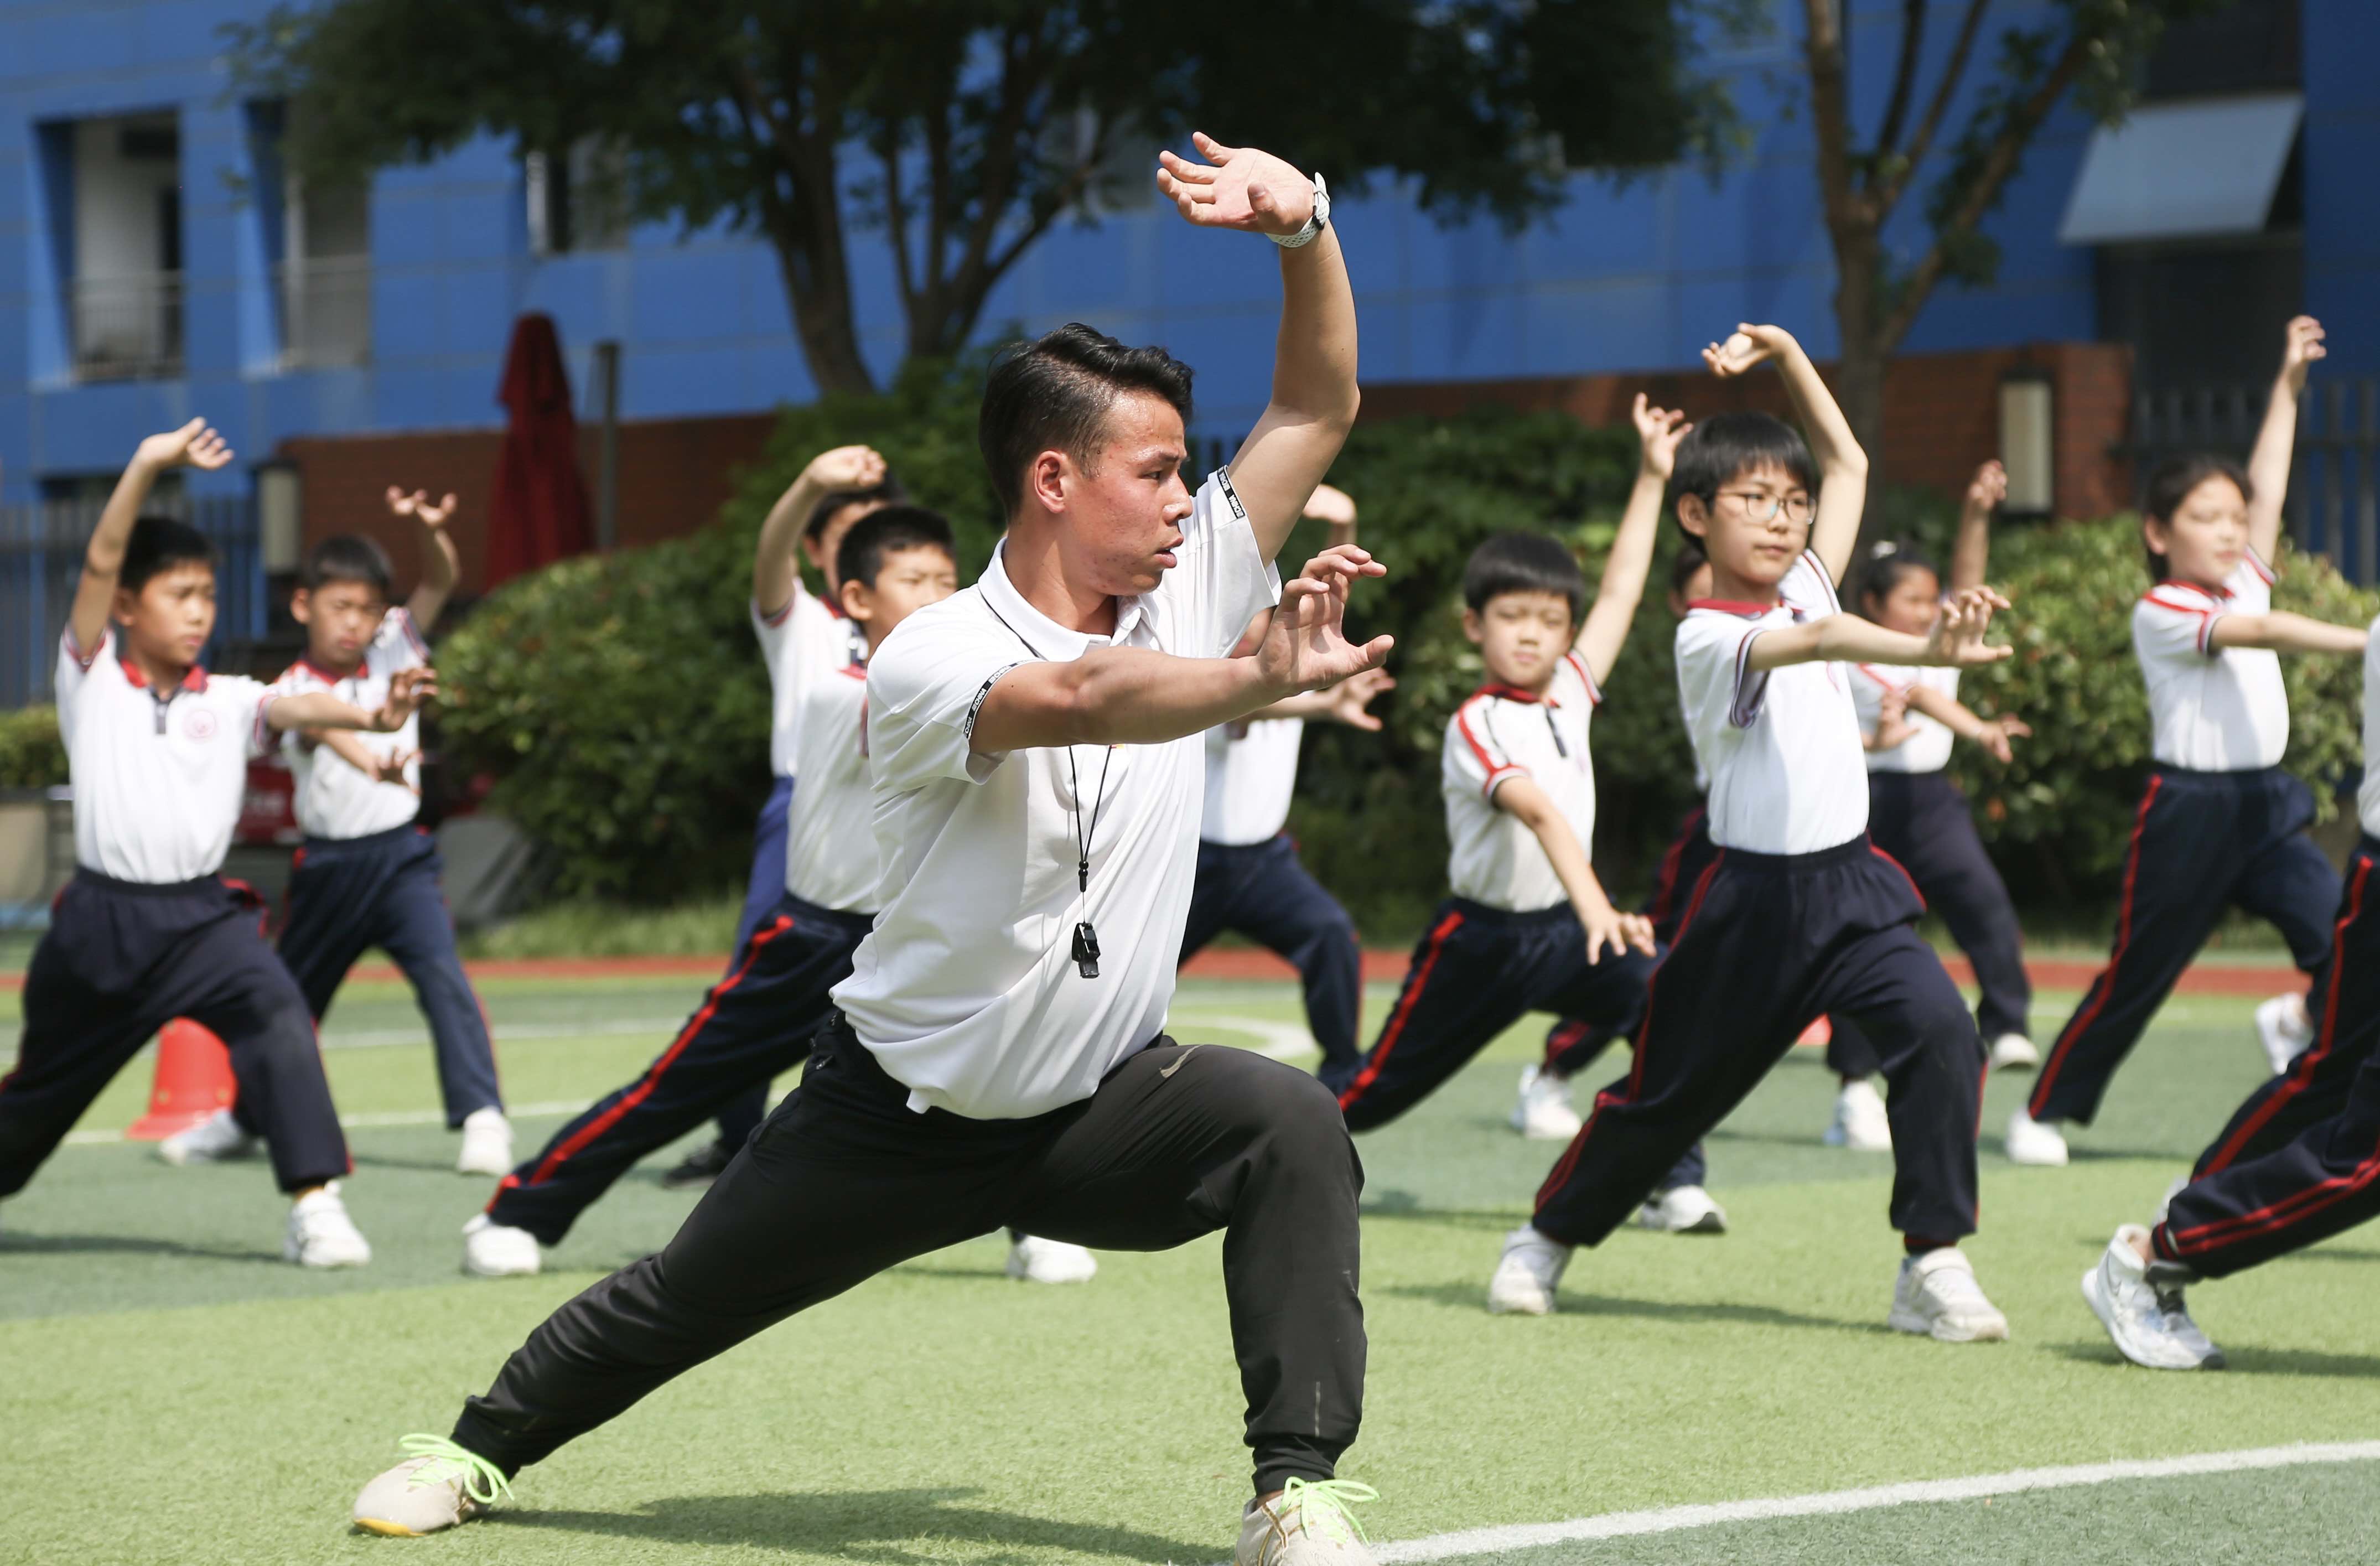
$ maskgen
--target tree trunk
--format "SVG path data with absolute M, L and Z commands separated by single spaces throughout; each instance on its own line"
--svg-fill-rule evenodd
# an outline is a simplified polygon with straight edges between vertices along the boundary
M 826 237 L 771 234 L 785 285 L 789 308 L 811 377 L 820 392 L 872 395 L 878 388 L 859 349 L 854 316 L 854 298 L 840 229 Z
M 1880 492 L 1888 456 L 1883 443 L 1884 378 L 1889 346 L 1883 341 L 1883 302 L 1877 292 L 1882 274 L 1878 235 L 1867 225 L 1855 222 L 1836 225 L 1834 236 L 1839 277 L 1834 304 L 1840 346 L 1833 391 L 1851 430 L 1869 461 L 1870 516 L 1876 515 L 1875 498 Z

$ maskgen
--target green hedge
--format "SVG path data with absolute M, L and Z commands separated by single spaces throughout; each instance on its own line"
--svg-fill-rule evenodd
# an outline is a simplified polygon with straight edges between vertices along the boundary
M 0 712 L 0 788 L 43 788 L 65 785 L 68 780 L 67 759 L 53 706 L 38 705 Z
M 968 577 L 988 559 L 999 521 L 973 447 L 979 365 L 911 375 L 892 395 L 793 408 L 721 517 L 687 539 L 646 550 L 566 563 L 493 594 L 443 647 L 446 746 L 455 761 L 498 778 L 494 804 L 561 852 L 561 892 L 652 903 L 705 894 L 735 883 L 745 871 L 751 819 L 766 788 L 767 686 L 746 619 L 750 552 L 761 516 L 814 452 L 860 440 L 884 450 L 917 498 L 953 516 Z M 1350 612 L 1362 632 L 1398 637 L 1384 734 L 1310 728 L 1292 824 L 1310 865 L 1376 937 L 1403 939 L 1443 890 L 1445 839 L 1438 775 L 1443 723 L 1482 673 L 1458 625 L 1460 569 L 1479 540 L 1507 528 L 1548 528 L 1580 548 L 1596 572 L 1633 475 L 1633 435 L 1582 429 L 1562 414 L 1479 410 L 1456 419 L 1383 421 L 1359 427 L 1330 478 L 1358 499 L 1364 541 L 1390 568 L 1386 578 L 1359 586 Z M 2132 522 L 2123 519 L 2007 529 L 1995 544 L 1994 577 L 2017 601 L 2009 627 L 2019 655 L 1966 683 L 1979 708 L 2020 712 L 2039 731 L 2005 771 L 1963 746 L 1955 766 L 2020 896 L 2092 899 L 2108 892 L 2148 756 L 2144 697 L 2129 648 L 2129 606 L 2147 584 Z M 1675 705 L 1671 621 L 1660 603 L 1675 529 L 1665 528 L 1654 581 L 1594 730 L 1600 791 L 1597 866 L 1621 895 L 1638 892 L 1694 794 L 1691 760 Z M 2358 763 L 2359 670 L 2351 660 L 2288 660 L 2296 728 L 2289 764 L 2324 783 Z M 2292 558 L 2284 571 L 2279 603 L 2339 621 L 2370 619 L 2380 596 L 2350 588 L 2319 560 Z M 1950 509 L 1924 496 L 1891 495 L 1896 528 L 1922 536 L 1946 531 Z M 1300 559 L 1322 540 L 1309 524 L 1283 556 Z

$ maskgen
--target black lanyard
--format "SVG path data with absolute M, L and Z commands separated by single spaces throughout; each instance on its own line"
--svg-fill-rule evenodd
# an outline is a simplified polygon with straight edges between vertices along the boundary
M 1087 830 L 1080 806 L 1079 775 L 1072 746 L 1066 746 L 1072 787 L 1071 812 L 1078 850 L 1077 888 L 1087 898 L 1091 849 L 1103 808 L 1109 766 L 1111 762 L 1114 746 L 1108 746 L 1100 771 L 1099 786 Z M 1087 918 L 1075 925 L 1071 956 L 1082 977 L 1091 978 L 1099 977 L 1099 944 L 1094 925 Z M 985 599 L 985 607 L 1037 660 L 1049 661 Z

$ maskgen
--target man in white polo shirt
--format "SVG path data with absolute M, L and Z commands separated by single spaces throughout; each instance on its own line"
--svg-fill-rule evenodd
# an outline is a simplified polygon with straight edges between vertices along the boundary
M 905 1258 L 1007 1227 L 1119 1251 L 1171 1247 L 1219 1229 L 1258 1493 L 1242 1515 L 1238 1559 L 1251 1566 L 1364 1566 L 1334 1463 L 1357 1431 L 1366 1349 L 1357 1286 L 1360 1169 L 1330 1093 L 1307 1075 L 1246 1050 L 1175 1044 L 1162 1034 L 1195 871 L 1205 730 L 1379 664 L 1388 640 L 1352 647 L 1340 631 L 1348 582 L 1380 570 L 1354 547 L 1326 552 L 1283 588 L 1269 563 L 1341 446 L 1357 407 L 1355 312 L 1321 184 L 1268 154 L 1196 139 L 1207 166 L 1165 154 L 1159 185 L 1194 224 L 1262 232 L 1281 245 L 1283 308 L 1270 404 L 1236 456 L 1191 496 L 1182 480 L 1190 372 L 1168 355 L 1066 325 L 1009 355 L 990 372 L 978 436 L 1009 528 L 978 585 L 915 614 L 887 639 L 868 671 L 868 733 L 883 902 L 797 1091 L 734 1159 L 665 1250 L 594 1285 L 539 1328 L 443 1440 L 426 1437 L 357 1499 L 358 1525 L 386 1533 L 432 1531 L 479 1514 L 513 1475 L 714 1354 Z M 1255 657 L 1227 657 L 1249 618 L 1278 591 L 1281 608 Z

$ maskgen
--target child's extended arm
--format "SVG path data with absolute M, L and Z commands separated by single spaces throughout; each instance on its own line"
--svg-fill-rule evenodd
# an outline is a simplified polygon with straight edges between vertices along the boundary
M 2367 647 L 2367 630 L 2361 626 L 2340 625 L 2288 612 L 2273 612 L 2262 614 L 2226 613 L 2216 619 L 2208 638 L 2216 648 L 2248 648 L 2296 652 L 2361 654 Z
M 2006 600 L 1987 587 L 1955 594 L 1945 605 L 1931 636 L 1920 637 L 1888 630 L 1849 613 L 1838 613 L 1795 625 L 1755 632 L 1746 657 L 1749 667 L 1758 672 L 1809 662 L 1847 662 L 1924 666 L 1972 667 L 2001 661 L 2012 653 L 2012 648 L 1989 646 L 1982 640 L 1994 609 L 2009 607 Z
M 406 777 L 406 769 L 419 756 L 417 752 L 398 751 L 382 756 L 362 744 L 354 731 L 343 729 L 305 730 L 308 738 L 332 752 L 374 782 L 397 784 L 419 792 Z
M 1958 737 L 1977 744 L 2004 764 L 2012 760 L 2011 737 L 2029 737 L 2033 731 L 2021 721 L 2008 715 L 1986 721 L 1945 692 L 1918 685 L 1907 690 L 1906 704 L 1949 728 Z
M 431 633 L 456 583 L 459 563 L 455 544 L 443 527 L 457 506 L 456 496 L 451 492 L 433 504 L 419 489 L 408 495 L 393 484 L 386 492 L 386 503 L 394 515 L 417 520 L 423 528 L 423 567 L 418 583 L 406 606 L 419 633 L 425 637 Z
M 1666 486 L 1672 472 L 1677 446 L 1692 427 L 1681 412 L 1652 407 L 1642 392 L 1635 396 L 1631 414 L 1640 439 L 1640 466 L 1593 602 L 1575 643 L 1598 688 L 1604 684 L 1622 648 L 1642 597 L 1658 528 Z
M 1985 585 L 1988 562 L 1990 525 L 1994 512 L 2005 499 L 2008 484 L 2005 468 L 1998 459 L 1991 459 L 1978 467 L 1966 492 L 1950 559 L 1949 590 L 1954 593 Z
M 364 730 L 386 734 L 400 729 L 416 710 L 437 694 L 435 672 L 426 666 L 397 671 L 392 677 L 386 703 L 375 711 L 367 711 L 327 691 L 312 691 L 268 698 L 263 722 L 273 730 Z
M 1916 735 L 1917 730 L 1907 722 L 1908 690 L 1899 687 L 1887 687 L 1883 692 L 1876 728 L 1863 735 L 1864 748 L 1870 752 L 1892 751 Z
M 199 418 L 177 430 L 143 439 L 103 508 L 90 540 L 67 625 L 74 645 L 87 653 L 94 652 L 106 629 L 127 544 L 132 529 L 160 474 L 184 465 L 212 472 L 227 465 L 235 455 L 218 432 Z
M 1712 344 L 1703 353 L 1713 372 L 1723 377 L 1742 373 L 1765 358 L 1774 358 L 1811 445 L 1822 481 L 1807 545 L 1839 585 L 1848 569 L 1863 515 L 1869 462 L 1831 394 L 1797 340 L 1781 327 L 1743 323 L 1725 345 Z
M 2252 493 L 2248 509 L 2250 545 L 2268 564 L 2276 558 L 2291 466 L 2301 398 L 2311 363 L 2327 356 L 2323 327 L 2313 317 L 2299 315 L 2287 326 L 2284 356 L 2248 466 Z
M 886 460 L 870 446 L 852 445 L 831 449 L 813 457 L 795 481 L 773 504 L 762 525 L 753 564 L 753 604 L 765 618 L 774 618 L 792 599 L 798 587 L 798 550 L 805 528 L 819 505 L 833 494 L 869 490 L 884 482 Z
M 1583 845 L 1552 797 L 1530 778 L 1514 775 L 1497 786 L 1493 802 L 1530 828 L 1545 850 L 1585 931 L 1588 963 L 1596 965 L 1605 945 L 1617 956 L 1632 944 L 1649 957 L 1656 951 L 1650 921 L 1642 916 L 1619 912 L 1611 904 L 1594 873 Z
M 1396 682 L 1384 669 L 1370 669 L 1329 687 L 1291 697 L 1250 715 L 1251 720 L 1295 718 L 1335 722 L 1369 732 L 1379 732 L 1383 722 L 1367 710 L 1369 701 L 1383 691 L 1393 687 Z

